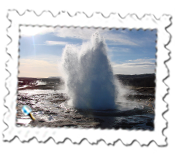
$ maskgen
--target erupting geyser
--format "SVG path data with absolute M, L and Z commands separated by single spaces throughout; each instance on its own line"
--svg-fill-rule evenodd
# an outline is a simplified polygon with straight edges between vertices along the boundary
M 107 56 L 107 47 L 104 38 L 101 37 L 97 31 L 92 36 L 90 41 L 82 44 L 81 46 L 71 45 L 67 45 L 64 50 L 62 60 L 62 66 L 65 73 L 65 81 L 67 89 L 67 92 L 71 99 L 69 103 L 78 109 L 90 109 L 99 110 L 116 109 L 115 101 L 116 95 L 117 90 L 116 90 L 114 82 L 114 78 L 111 66 Z

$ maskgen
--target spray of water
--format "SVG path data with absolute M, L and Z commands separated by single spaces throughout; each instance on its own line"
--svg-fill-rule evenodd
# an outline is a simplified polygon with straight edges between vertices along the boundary
M 119 88 L 118 89 L 118 95 L 116 99 L 117 102 L 127 102 L 126 96 L 131 93 L 129 89 L 124 86 L 118 79 L 119 78 L 115 78 L 115 87 Z
M 116 102 L 118 106 L 118 110 L 122 111 L 126 110 L 130 110 L 136 108 L 142 109 L 144 106 L 145 105 L 144 102 L 139 102 L 136 100 L 131 100 L 127 99 L 127 95 L 128 96 L 132 94 L 136 94 L 137 93 L 133 90 L 132 90 L 125 85 L 123 85 L 123 83 L 116 78 L 115 81 L 115 85 L 118 89 L 118 96 L 117 94 Z
M 68 103 L 78 109 L 92 109 L 99 110 L 116 109 L 115 99 L 117 94 L 117 88 L 115 88 L 113 72 L 107 56 L 107 47 L 104 38 L 101 37 L 97 31 L 92 36 L 89 42 L 84 43 L 80 46 L 72 45 L 67 45 L 64 50 L 62 58 L 62 64 L 63 70 L 65 74 L 65 80 L 67 92 L 71 99 Z

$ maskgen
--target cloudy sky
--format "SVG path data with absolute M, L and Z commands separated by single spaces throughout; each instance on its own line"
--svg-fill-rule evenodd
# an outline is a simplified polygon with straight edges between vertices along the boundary
M 61 57 L 64 49 L 67 44 L 73 44 L 81 46 L 83 42 L 88 41 L 93 33 L 97 31 L 97 29 L 92 28 L 88 29 L 86 28 L 82 29 L 78 28 L 63 28 L 59 27 L 55 28 L 39 27 L 25 27 L 20 27 L 21 31 L 20 46 L 20 56 L 19 77 L 39 77 L 62 76 L 60 68 L 61 64 Z M 117 29 L 98 29 L 98 32 L 104 37 L 107 45 L 108 49 L 107 53 L 113 69 L 114 74 L 136 74 L 151 73 L 155 73 L 156 51 L 156 30 L 149 30 L 143 31 L 142 29 L 138 30 L 138 31 L 134 29 L 131 31 L 127 29 L 123 30 L 121 29 L 115 30 Z

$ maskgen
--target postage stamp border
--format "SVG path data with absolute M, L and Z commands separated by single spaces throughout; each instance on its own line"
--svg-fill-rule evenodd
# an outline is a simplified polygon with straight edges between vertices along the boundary
M 137 17 L 130 15 L 123 19 L 115 15 L 112 15 L 108 18 L 104 18 L 100 15 L 95 15 L 90 18 L 84 19 L 84 15 L 77 15 L 76 17 L 72 18 L 65 14 L 56 17 L 52 17 L 50 13 L 44 12 L 41 16 L 37 16 L 32 12 L 26 12 L 23 16 L 19 16 L 16 12 L 8 12 L 8 19 L 12 20 L 11 26 L 8 30 L 8 35 L 12 38 L 12 42 L 8 45 L 7 50 L 10 54 L 11 58 L 7 64 L 7 67 L 11 75 L 6 82 L 7 87 L 10 93 L 7 97 L 4 105 L 8 107 L 9 111 L 3 116 L 4 122 L 8 123 L 8 129 L 3 132 L 4 135 L 3 140 L 11 140 L 14 136 L 18 136 L 20 140 L 27 140 L 35 136 L 39 141 L 44 141 L 50 137 L 54 137 L 56 141 L 62 140 L 68 137 L 73 141 L 81 141 L 81 139 L 86 138 L 91 142 L 95 142 L 101 138 L 108 142 L 114 141 L 120 139 L 126 144 L 131 143 L 135 139 L 142 144 L 148 144 L 152 140 L 156 141 L 160 145 L 166 145 L 166 138 L 163 134 L 163 130 L 166 126 L 166 120 L 162 117 L 162 113 L 166 111 L 166 104 L 163 100 L 164 95 L 167 93 L 167 86 L 163 83 L 163 79 L 167 76 L 167 69 L 163 62 L 169 58 L 167 50 L 164 45 L 168 43 L 169 39 L 169 34 L 166 32 L 165 27 L 170 24 L 170 17 L 164 16 L 157 20 L 152 16 L 147 16 L 141 19 L 137 19 Z M 157 29 L 157 52 L 156 75 L 156 98 L 155 113 L 156 111 L 155 120 L 155 131 L 119 130 L 111 130 L 89 129 L 87 130 L 83 129 L 63 128 L 53 129 L 44 127 L 40 128 L 16 127 L 16 108 L 17 88 L 18 66 L 19 46 L 18 48 L 19 40 L 19 25 L 35 25 L 42 26 L 81 27 L 89 27 L 105 28 L 109 29 L 111 28 L 146 29 Z M 49 19 L 48 21 L 45 19 Z

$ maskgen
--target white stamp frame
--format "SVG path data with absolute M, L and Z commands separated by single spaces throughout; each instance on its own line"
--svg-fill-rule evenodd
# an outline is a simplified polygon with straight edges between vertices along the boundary
M 4 122 L 8 127 L 4 130 L 3 135 L 5 141 L 10 141 L 17 137 L 23 142 L 28 141 L 34 137 L 40 142 L 44 142 L 51 138 L 57 143 L 62 142 L 67 138 L 71 139 L 72 143 L 80 143 L 83 139 L 87 139 L 91 144 L 96 143 L 100 140 L 104 140 L 108 144 L 114 144 L 118 141 L 121 140 L 125 145 L 129 145 L 136 141 L 141 145 L 149 145 L 153 141 L 160 146 L 167 145 L 167 137 L 163 133 L 167 126 L 167 122 L 164 118 L 163 115 L 167 109 L 167 103 L 164 102 L 164 98 L 168 92 L 167 91 L 167 86 L 164 82 L 164 80 L 168 75 L 168 70 L 165 63 L 169 58 L 168 52 L 170 51 L 165 48 L 165 45 L 169 43 L 170 39 L 170 35 L 166 29 L 171 23 L 171 16 L 167 15 L 163 15 L 160 19 L 156 19 L 154 15 L 145 15 L 140 19 L 135 15 L 128 15 L 123 18 L 118 14 L 110 14 L 106 19 L 102 14 L 98 13 L 94 13 L 90 18 L 84 13 L 78 13 L 72 16 L 67 12 L 61 12 L 55 16 L 49 11 L 45 11 L 38 15 L 33 11 L 26 11 L 21 15 L 15 10 L 9 10 L 7 18 L 10 22 L 10 25 L 7 30 L 7 35 L 11 38 L 11 42 L 7 46 L 7 52 L 10 56 L 8 61 L 6 64 L 6 70 L 11 74 L 6 80 L 6 87 L 10 92 L 5 96 L 4 111 Z M 120 130 L 108 129 L 103 130 L 99 129 L 88 129 L 66 128 L 58 128 L 40 127 L 42 128 L 34 127 L 16 127 L 16 108 L 18 72 L 19 50 L 19 29 L 20 25 L 27 26 L 50 26 L 57 27 L 55 26 L 66 27 L 80 27 L 111 28 L 144 29 L 157 29 L 157 51 L 156 55 L 157 59 L 156 62 L 156 77 L 155 110 L 154 131 L 132 130 L 133 131 L 118 129 Z

